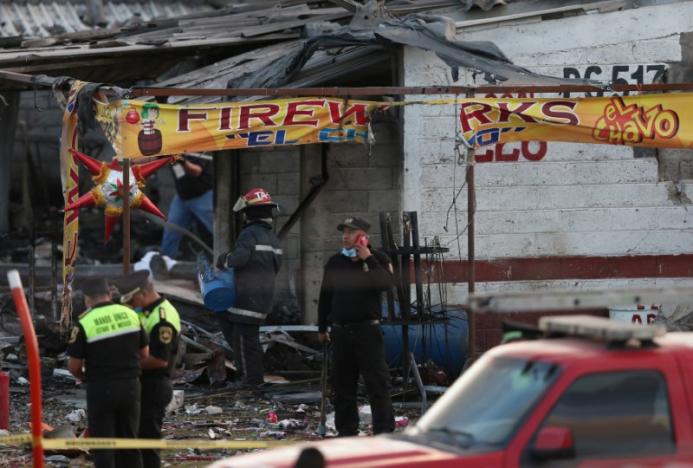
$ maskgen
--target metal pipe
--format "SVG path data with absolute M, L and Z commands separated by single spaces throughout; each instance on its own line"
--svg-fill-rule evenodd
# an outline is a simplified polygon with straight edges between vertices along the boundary
M 318 195 L 327 183 L 329 178 L 327 158 L 328 154 L 328 144 L 321 144 L 321 174 L 318 179 L 317 183 L 312 186 L 309 192 L 279 231 L 278 236 L 279 240 L 283 240 L 293 226 L 300 218 L 303 213 Z
M 422 284 L 421 271 L 421 257 L 419 251 L 420 246 L 419 241 L 418 216 L 416 210 L 409 213 L 411 225 L 412 247 L 413 247 L 415 286 L 417 305 L 417 312 L 420 321 L 423 317 L 424 311 L 424 305 Z
M 619 84 L 599 86 L 595 85 L 550 85 L 530 86 L 526 85 L 506 86 L 481 86 L 477 87 L 455 86 L 395 87 L 322 87 L 300 88 L 190 88 L 186 89 L 170 88 L 131 88 L 132 97 L 149 96 L 263 96 L 267 97 L 282 96 L 341 96 L 345 97 L 364 96 L 397 95 L 468 94 L 513 93 L 565 93 L 574 92 L 578 93 L 606 91 L 689 91 L 693 90 L 693 83 L 659 83 L 657 84 Z
M 392 243 L 390 218 L 388 214 L 384 212 L 379 212 L 379 220 L 381 232 L 381 241 L 383 250 L 387 253 L 391 261 L 393 248 Z M 392 286 L 386 290 L 386 296 L 388 311 L 388 321 L 395 322 L 394 296 Z
M 400 303 L 400 308 L 402 336 L 402 363 L 404 375 L 408 375 L 409 363 L 409 327 L 411 296 L 410 273 L 410 262 L 411 230 L 409 212 L 403 212 L 403 246 L 404 252 L 401 256 L 402 260 L 401 267 L 401 281 L 403 293 L 403 297 Z M 407 379 L 404 380 L 404 387 L 406 390 Z
M 424 414 L 428 406 L 427 401 L 427 397 L 426 390 L 423 384 L 413 352 L 409 354 L 410 365 L 410 369 L 412 369 L 415 381 L 420 393 L 422 399 L 421 404 L 421 414 Z
M 467 151 L 467 169 L 466 173 L 467 193 L 467 208 L 468 224 L 467 228 L 468 250 L 468 294 L 471 296 L 475 291 L 475 210 L 476 206 L 475 193 L 475 172 L 474 149 L 470 147 Z M 469 338 L 468 359 L 472 363 L 475 359 L 476 345 L 476 322 L 475 311 L 470 308 L 468 310 Z
M 36 238 L 33 214 L 32 212 L 31 219 L 30 237 L 29 256 L 29 304 L 30 310 L 35 310 L 35 301 L 36 279 L 35 239 Z
M 490 85 L 474 87 L 466 86 L 383 87 L 316 87 L 294 88 L 174 88 L 148 87 L 134 87 L 129 90 L 132 97 L 149 96 L 312 96 L 365 96 L 417 94 L 421 95 L 438 94 L 469 94 L 504 93 L 550 93 L 613 91 L 617 92 L 628 91 L 644 92 L 651 91 L 693 91 L 693 83 L 614 84 L 606 83 L 602 85 L 513 85 Z M 0 70 L 0 79 L 38 86 L 51 87 L 63 79 L 63 77 L 51 77 L 43 75 L 33 75 L 9 71 Z M 108 94 L 110 90 L 106 88 L 102 91 Z
M 42 409 L 40 360 L 38 343 L 33 324 L 30 310 L 28 306 L 18 271 L 13 269 L 7 275 L 16 309 L 20 320 L 27 352 L 28 368 L 30 384 L 32 444 L 33 468 L 44 468 L 44 457 L 42 431 Z

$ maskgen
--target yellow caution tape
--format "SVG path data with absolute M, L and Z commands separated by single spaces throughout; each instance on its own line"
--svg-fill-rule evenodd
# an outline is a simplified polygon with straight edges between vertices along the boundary
M 44 439 L 42 441 L 43 448 L 50 450 L 71 449 L 153 449 L 176 450 L 192 448 L 201 450 L 220 449 L 266 449 L 286 445 L 286 441 L 263 441 L 229 440 L 182 439 L 176 440 L 124 438 L 86 438 L 64 439 Z M 0 437 L 0 445 L 17 445 L 28 444 L 32 442 L 31 434 L 20 434 Z
M 31 443 L 33 439 L 31 434 L 14 434 L 12 435 L 4 436 L 0 436 L 0 445 L 20 445 L 27 444 Z

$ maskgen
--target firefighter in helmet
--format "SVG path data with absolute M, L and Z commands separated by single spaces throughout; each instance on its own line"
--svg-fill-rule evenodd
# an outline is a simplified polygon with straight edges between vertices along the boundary
M 279 239 L 273 231 L 272 221 L 277 205 L 266 190 L 259 188 L 253 188 L 239 198 L 232 210 L 244 216 L 244 226 L 233 249 L 229 252 L 220 255 L 217 261 L 217 267 L 221 269 L 233 268 L 235 277 L 236 300 L 234 305 L 226 311 L 217 315 L 223 334 L 233 350 L 236 366 L 242 376 L 238 387 L 252 388 L 263 383 L 262 349 L 259 340 L 259 327 L 265 320 L 273 305 L 275 277 L 281 265 L 282 255 Z

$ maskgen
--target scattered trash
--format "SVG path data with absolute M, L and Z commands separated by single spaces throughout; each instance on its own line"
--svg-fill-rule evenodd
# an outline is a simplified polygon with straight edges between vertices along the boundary
M 335 418 L 335 412 L 330 412 L 332 413 L 327 414 L 325 424 L 328 431 L 336 431 Z
M 282 431 L 279 431 L 272 430 L 268 431 L 262 432 L 258 435 L 262 438 L 266 438 L 283 439 L 286 437 L 286 433 Z
M 320 401 L 321 397 L 321 391 L 313 391 L 311 392 L 302 392 L 282 394 L 273 395 L 273 399 L 279 402 L 289 404 L 312 403 L 316 403 Z
M 84 409 L 80 408 L 79 408 L 66 415 L 65 419 L 73 423 L 77 423 L 81 421 L 82 419 L 86 418 L 86 413 Z
M 223 411 L 221 407 L 217 406 L 210 405 L 204 408 L 204 409 L 208 415 L 217 415 L 222 414 Z
M 404 416 L 397 416 L 395 419 L 395 427 L 400 428 L 407 427 L 409 423 L 409 421 L 408 417 Z
M 166 408 L 166 414 L 170 414 L 175 412 L 179 410 L 179 409 L 183 407 L 184 399 L 184 390 L 173 390 L 172 398 Z
M 214 439 L 216 438 L 216 434 L 212 428 L 211 427 L 208 431 L 208 435 L 210 439 Z
M 296 419 L 286 419 L 279 421 L 278 425 L 283 429 L 299 429 L 305 427 L 305 423 Z
M 295 412 L 297 413 L 301 413 L 305 414 L 306 411 L 308 407 L 304 404 L 302 403 L 296 408 Z
M 67 370 L 66 369 L 54 368 L 53 371 L 53 377 L 60 378 L 67 380 L 76 381 L 77 379 Z
M 363 405 L 358 408 L 359 419 L 362 424 L 370 424 L 372 421 L 372 414 L 370 405 Z
M 25 378 L 21 376 L 19 377 L 18 377 L 17 381 L 19 385 L 23 385 L 24 386 L 29 385 L 29 381 Z
M 197 403 L 193 403 L 195 404 L 185 406 L 185 410 L 186 414 L 191 415 L 196 415 L 201 413 L 205 410 L 202 408 L 198 407 Z
M 4 429 L 0 429 L 0 437 L 8 436 L 10 433 L 9 431 Z

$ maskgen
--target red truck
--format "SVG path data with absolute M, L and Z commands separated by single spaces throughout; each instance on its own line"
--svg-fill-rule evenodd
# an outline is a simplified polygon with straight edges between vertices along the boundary
M 304 448 L 315 447 L 323 456 L 327 466 L 404 467 L 627 466 L 693 466 L 693 332 L 664 333 L 662 328 L 626 324 L 589 316 L 543 317 L 539 323 L 547 338 L 501 345 L 487 352 L 463 374 L 412 428 L 403 433 L 369 438 L 356 437 L 297 444 L 283 448 L 220 460 L 212 467 L 292 467 Z

